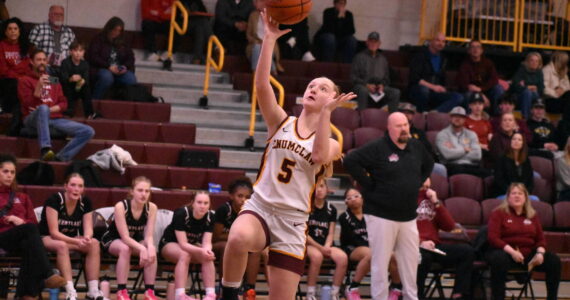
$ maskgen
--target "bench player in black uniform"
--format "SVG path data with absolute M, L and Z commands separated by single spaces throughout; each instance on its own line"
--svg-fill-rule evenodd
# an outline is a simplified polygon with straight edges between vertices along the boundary
M 107 231 L 102 238 L 103 247 L 111 254 L 117 257 L 116 271 L 117 283 L 118 287 L 116 297 L 117 300 L 130 300 L 128 291 L 126 285 L 130 268 L 130 260 L 132 254 L 139 256 L 139 265 L 144 268 L 144 277 L 145 287 L 144 300 L 158 300 L 154 294 L 154 283 L 156 278 L 157 264 L 156 256 L 157 252 L 154 244 L 153 235 L 156 217 L 157 207 L 154 203 L 150 202 L 151 190 L 151 182 L 148 178 L 141 176 L 133 180 L 127 199 L 119 202 L 115 204 L 113 219 Z
M 100 300 L 106 300 L 99 288 L 100 250 L 99 241 L 93 237 L 92 201 L 84 195 L 84 179 L 79 173 L 72 173 L 66 179 L 64 185 L 64 192 L 59 192 L 51 196 L 45 201 L 39 226 L 39 230 L 45 247 L 48 251 L 57 252 L 57 266 L 66 281 L 66 300 L 77 300 L 77 294 L 72 281 L 72 270 L 70 256 L 70 251 L 77 251 L 86 255 L 85 264 L 85 269 L 88 288 L 87 299 Z
M 322 179 L 317 182 L 314 199 L 314 206 L 309 218 L 308 224 L 307 255 L 309 259 L 309 264 L 307 284 L 307 300 L 316 300 L 316 288 L 317 280 L 321 267 L 324 258 L 331 258 L 334 262 L 336 267 L 334 272 L 331 296 L 332 300 L 339 300 L 339 290 L 345 275 L 348 263 L 348 258 L 346 253 L 339 248 L 333 246 L 334 233 L 337 216 L 337 209 L 329 202 L 325 200 L 328 192 L 328 188 L 325 180 Z
M 202 278 L 205 286 L 206 296 L 201 299 L 208 300 L 216 300 L 215 285 L 215 266 L 214 264 L 215 256 L 212 250 L 212 235 L 214 220 L 214 214 L 210 209 L 210 196 L 205 192 L 198 192 L 192 201 L 188 205 L 175 210 L 171 224 L 166 228 L 160 241 L 159 250 L 163 258 L 168 261 L 176 264 L 175 271 L 175 300 L 193 300 L 195 299 L 185 294 L 185 287 L 187 282 L 189 263 L 197 263 L 201 264 L 202 270 Z

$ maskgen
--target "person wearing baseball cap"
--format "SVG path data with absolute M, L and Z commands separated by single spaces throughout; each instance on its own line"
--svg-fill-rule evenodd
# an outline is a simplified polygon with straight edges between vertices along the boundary
M 484 101 L 482 93 L 474 92 L 476 93 L 472 93 L 469 99 L 469 105 L 470 113 L 465 121 L 465 127 L 468 129 L 473 131 L 477 134 L 480 145 L 483 151 L 488 151 L 489 142 L 492 137 L 493 130 L 491 124 L 484 114 Z
M 485 177 L 491 174 L 489 171 L 480 167 L 480 162 L 482 158 L 482 151 L 476 133 L 464 127 L 467 116 L 465 109 L 460 106 L 456 106 L 450 112 L 450 125 L 439 132 L 436 136 L 436 149 L 439 155 L 441 163 L 445 164 L 449 176 L 461 173 L 466 173 L 481 177 Z
M 536 98 L 532 105 L 530 118 L 527 121 L 528 127 L 532 134 L 532 141 L 529 145 L 531 155 L 539 155 L 551 159 L 554 157 L 552 152 L 558 151 L 558 146 L 555 142 L 556 132 L 554 125 L 545 117 L 545 104 L 542 98 Z
M 400 98 L 400 90 L 390 86 L 390 80 L 389 65 L 387 59 L 379 50 L 381 44 L 379 32 L 374 31 L 369 33 L 366 43 L 366 49 L 358 53 L 352 62 L 350 75 L 354 91 L 357 95 L 358 109 L 361 110 L 368 108 L 381 108 L 387 105 L 389 112 L 397 111 Z

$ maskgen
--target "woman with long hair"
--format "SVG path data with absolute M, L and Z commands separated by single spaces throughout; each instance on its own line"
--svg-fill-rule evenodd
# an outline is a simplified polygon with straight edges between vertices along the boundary
M 45 202 L 39 227 L 44 245 L 48 250 L 56 253 L 58 268 L 67 282 L 65 287 L 66 291 L 66 300 L 76 300 L 78 296 L 73 283 L 70 251 L 77 251 L 86 255 L 85 268 L 88 291 L 85 299 L 96 300 L 107 300 L 99 289 L 100 251 L 100 242 L 93 237 L 93 210 L 91 200 L 84 193 L 84 178 L 78 173 L 71 173 L 64 182 L 64 192 L 59 192 L 49 197 Z
M 246 202 L 230 230 L 224 258 L 222 285 L 222 296 L 224 300 L 237 300 L 239 288 L 245 271 L 249 252 L 259 252 L 269 247 L 269 299 L 293 299 L 304 268 L 307 223 L 313 200 L 312 194 L 319 178 L 331 173 L 333 160 L 340 158 L 341 154 L 338 142 L 331 138 L 330 120 L 332 112 L 342 103 L 354 98 L 354 94 L 340 94 L 337 87 L 330 79 L 322 77 L 313 79 L 308 85 L 303 97 L 303 109 L 299 117 L 290 117 L 278 104 L 269 80 L 273 51 L 278 38 L 291 30 L 279 30 L 277 23 L 262 12 L 265 30 L 255 80 L 260 109 L 268 129 L 267 145 L 251 199 Z
M 94 37 L 88 49 L 87 59 L 90 64 L 91 70 L 91 78 L 96 78 L 92 96 L 95 99 L 101 99 L 109 88 L 116 83 L 124 86 L 137 84 L 137 80 L 134 74 L 135 68 L 134 64 L 135 62 L 134 53 L 124 39 L 124 29 L 125 25 L 122 19 L 118 17 L 113 17 L 108 20 L 103 29 L 98 35 Z
M 539 52 L 529 52 L 524 61 L 519 68 L 512 79 L 512 83 L 510 87 L 510 92 L 514 93 L 517 95 L 520 108 L 522 114 L 525 119 L 529 118 L 531 105 L 534 100 L 542 96 L 544 89 L 544 81 L 542 69 L 543 64 L 542 57 Z
M 561 265 L 560 260 L 556 254 L 546 251 L 546 244 L 540 220 L 530 202 L 528 191 L 522 183 L 514 183 L 509 186 L 505 200 L 491 213 L 488 224 L 488 241 L 491 248 L 486 255 L 491 271 L 492 300 L 505 300 L 505 283 L 508 270 L 518 268 L 525 270 L 533 269 L 546 274 L 547 300 L 557 299 L 558 290 L 561 274 Z
M 15 253 L 20 255 L 22 259 L 20 263 L 15 296 L 21 299 L 28 300 L 37 299 L 43 287 L 52 288 L 64 287 L 66 280 L 54 272 L 48 258 L 38 230 L 36 217 L 33 209 L 33 205 L 28 195 L 19 191 L 16 179 L 16 158 L 10 155 L 0 154 L 0 248 L 10 253 Z
M 157 265 L 157 252 L 154 243 L 153 235 L 155 226 L 157 207 L 154 203 L 150 202 L 151 194 L 151 181 L 142 175 L 133 180 L 127 199 L 117 202 L 114 207 L 113 219 L 108 229 L 103 236 L 101 241 L 104 248 L 112 255 L 118 257 L 116 268 L 117 287 L 116 300 L 130 300 L 128 291 L 126 285 L 130 268 L 130 260 L 132 254 L 139 257 L 139 266 L 144 268 L 144 279 L 145 287 L 144 300 L 155 300 L 157 299 L 154 293 L 154 285 L 156 277 Z
M 551 57 L 551 61 L 542 69 L 544 80 L 544 95 L 547 112 L 559 114 L 563 112 L 570 100 L 570 83 L 568 75 L 568 67 L 569 57 L 567 52 L 559 51 L 555 51 Z
M 171 224 L 165 229 L 159 245 L 159 250 L 162 256 L 168 261 L 176 264 L 174 273 L 175 283 L 175 300 L 193 300 L 195 299 L 185 294 L 185 287 L 187 283 L 189 264 L 194 263 L 201 264 L 202 278 L 205 288 L 205 294 L 204 300 L 216 300 L 215 285 L 215 268 L 214 264 L 215 256 L 212 250 L 212 235 L 214 220 L 214 214 L 210 209 L 210 198 L 208 193 L 202 191 L 195 194 L 194 199 L 186 206 L 180 208 L 175 211 Z
M 9 129 L 8 135 L 18 135 L 19 126 L 21 121 L 20 104 L 17 93 L 18 78 L 26 74 L 30 68 L 29 50 L 30 46 L 22 21 L 17 18 L 12 18 L 3 22 L 0 31 L 0 92 L 2 99 L 1 107 L 2 111 L 12 113 L 12 120 Z

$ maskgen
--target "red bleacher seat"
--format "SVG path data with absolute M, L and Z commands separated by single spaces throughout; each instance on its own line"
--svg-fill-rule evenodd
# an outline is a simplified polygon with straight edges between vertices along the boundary
M 169 103 L 137 103 L 135 110 L 136 119 L 138 120 L 152 122 L 169 122 L 171 113 L 171 107 Z
M 413 118 L 412 121 L 414 127 L 423 131 L 427 130 L 426 129 L 426 120 L 424 114 L 418 113 L 416 113 Z
M 341 133 L 343 135 L 343 139 L 342 152 L 345 153 L 354 147 L 354 141 L 353 132 L 349 129 L 342 127 L 337 127 L 337 128 Z
M 489 176 L 485 178 L 484 179 L 484 197 L 490 198 L 493 197 L 495 192 L 494 187 L 494 176 Z
M 558 202 L 553 205 L 555 227 L 561 229 L 570 229 L 570 202 L 569 202 L 563 201 L 565 202 Z
M 117 140 L 124 139 L 123 128 L 123 122 L 118 120 L 104 119 L 97 119 L 93 120 L 86 120 L 86 124 L 90 126 L 95 130 L 95 134 L 94 138 L 96 139 Z
M 445 113 L 437 112 L 429 112 L 426 116 L 426 122 L 427 130 L 430 131 L 439 131 L 446 127 L 450 124 L 450 118 L 449 114 Z
M 202 168 L 171 167 L 168 167 L 168 183 L 167 187 L 180 189 L 184 187 L 188 189 L 207 189 L 208 169 Z
M 331 122 L 336 126 L 344 127 L 348 129 L 353 130 L 360 127 L 360 118 L 359 113 L 355 110 L 343 107 L 339 107 L 334 110 L 331 115 Z
M 106 142 L 105 140 L 91 140 L 82 148 L 74 158 L 75 159 L 85 159 L 90 156 L 94 154 L 98 151 L 103 150 L 109 147 Z
M 543 229 L 548 229 L 552 227 L 553 227 L 554 223 L 553 221 L 554 217 L 552 209 L 552 206 L 548 203 L 541 201 L 531 201 L 531 204 L 535 210 L 540 220 Z
M 567 244 L 565 239 L 566 233 L 562 232 L 558 232 L 546 231 L 545 230 L 544 235 L 548 249 L 550 252 L 557 253 L 567 253 L 568 249 L 566 245 Z
M 105 119 L 126 120 L 135 120 L 135 111 L 136 103 L 134 102 L 121 101 L 103 100 L 97 100 L 93 102 L 98 104 L 98 110 L 102 115 Z
M 127 198 L 128 194 L 128 189 L 122 188 L 111 188 L 109 191 L 109 200 L 110 206 L 114 206 L 117 202 L 121 201 Z
M 88 196 L 92 203 L 93 207 L 93 209 L 99 209 L 97 208 L 112 206 L 112 204 L 110 200 L 110 189 L 108 188 L 95 188 L 91 187 L 85 189 L 85 195 Z
M 230 200 L 229 198 L 229 194 L 226 192 L 222 192 L 220 193 L 214 193 L 210 194 L 211 205 L 211 209 L 214 210 L 215 210 L 219 207 L 224 203 Z
M 302 61 L 296 60 L 281 60 L 281 63 L 284 69 L 283 75 L 287 76 L 306 77 L 308 72 L 309 64 L 310 63 Z
M 534 183 L 534 188 L 533 186 L 532 194 L 537 196 L 541 201 L 550 202 L 551 202 L 552 198 L 552 187 L 551 183 L 542 178 L 538 178 L 534 177 L 533 179 Z
M 297 93 L 298 91 L 297 82 L 297 78 L 299 77 L 289 76 L 284 76 L 280 75 L 277 79 L 283 87 L 285 91 L 285 93 Z
M 389 115 L 388 111 L 381 109 L 373 108 L 369 108 L 360 111 L 361 127 L 370 127 L 379 129 L 385 131 L 387 127 L 387 120 Z
M 299 117 L 303 109 L 303 106 L 301 104 L 297 104 L 292 107 L 292 112 L 294 116 Z
M 502 203 L 502 200 L 497 199 L 493 198 L 489 198 L 491 199 L 486 199 L 481 202 L 482 215 L 483 219 L 482 220 L 483 224 L 487 224 L 490 216 L 492 212 L 496 207 Z
M 346 80 L 350 81 L 351 64 L 346 63 L 342 63 L 338 65 L 339 69 L 339 73 L 337 79 L 338 80 L 346 81 Z
M 107 186 L 122 187 L 130 186 L 131 183 L 130 178 L 129 172 L 129 168 L 127 168 L 124 174 L 122 174 L 117 171 L 111 169 L 109 170 L 101 170 L 100 172 L 102 183 Z
M 145 155 L 144 162 L 150 164 L 158 164 L 171 166 L 175 166 L 177 162 L 180 150 L 182 149 L 182 145 L 178 144 L 166 144 L 150 143 L 146 143 L 145 146 Z
M 445 200 L 445 205 L 447 209 L 455 221 L 465 226 L 477 226 L 481 225 L 481 207 L 479 203 L 475 200 L 469 198 L 463 197 L 452 197 Z
M 5 154 L 10 154 L 16 157 L 20 157 L 24 155 L 25 151 L 25 147 L 22 146 L 22 144 L 21 140 L 16 137 L 0 136 L 0 143 L 2 146 L 1 152 Z
M 155 142 L 158 141 L 159 128 L 159 124 L 153 122 L 135 121 L 126 121 L 123 123 L 124 131 L 125 140 L 134 141 Z
M 366 127 L 360 127 L 362 128 L 357 128 L 353 131 L 354 141 L 354 148 L 359 148 L 367 143 L 384 136 L 384 131 L 381 130 L 376 128 Z
M 162 142 L 170 143 L 191 144 L 195 143 L 196 130 L 196 126 L 193 124 L 188 124 L 166 123 L 162 123 L 160 127 L 160 135 Z
M 251 93 L 253 82 L 253 74 L 249 73 L 234 73 L 232 77 L 233 87 L 233 88 L 237 90 L 250 91 Z
M 434 150 L 435 148 L 436 150 L 436 142 L 435 144 L 437 133 L 440 131 L 426 131 L 426 138 Z
M 43 206 L 45 202 L 51 195 L 55 193 L 63 190 L 63 186 L 45 186 L 27 185 L 25 188 L 25 192 L 30 198 L 32 202 L 34 207 L 38 207 Z
M 167 186 L 168 172 L 167 166 L 159 165 L 140 165 L 134 166 L 129 167 L 129 177 L 132 181 L 135 177 L 144 176 L 151 180 L 152 186 L 162 188 Z
M 432 173 L 430 177 L 431 179 L 431 187 L 437 194 L 439 199 L 444 200 L 448 198 L 449 196 L 449 186 L 448 182 L 446 178 L 437 174 Z
M 49 163 L 52 167 L 54 171 L 54 183 L 57 185 L 63 184 L 65 181 L 65 173 L 70 163 L 66 162 L 56 162 L 54 161 Z
M 479 177 L 468 174 L 457 174 L 449 177 L 450 191 L 450 197 L 466 197 L 474 200 L 479 201 L 483 200 L 483 180 Z
M 554 168 L 552 160 L 541 157 L 535 156 L 529 156 L 530 161 L 532 166 L 532 169 L 540 174 L 542 178 L 551 183 L 554 182 Z
M 308 77 L 313 78 L 320 77 L 324 76 L 334 80 L 334 78 L 338 78 L 340 72 L 339 63 L 331 62 L 326 62 L 314 61 L 309 64 L 308 74 L 307 72 Z
M 193 197 L 193 193 L 189 191 L 152 191 L 151 201 L 156 204 L 159 209 L 164 209 L 175 210 L 179 208 L 189 204 Z
M 223 190 L 227 190 L 231 182 L 238 178 L 245 176 L 245 170 L 229 169 L 208 169 L 208 173 L 207 182 L 210 183 L 214 183 L 221 184 Z

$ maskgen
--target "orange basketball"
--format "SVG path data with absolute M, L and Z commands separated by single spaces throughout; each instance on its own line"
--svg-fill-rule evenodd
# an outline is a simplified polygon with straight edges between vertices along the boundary
M 312 6 L 312 0 L 268 0 L 266 4 L 266 10 L 269 16 L 276 21 L 281 24 L 291 25 L 298 23 L 307 17 L 309 13 Z

